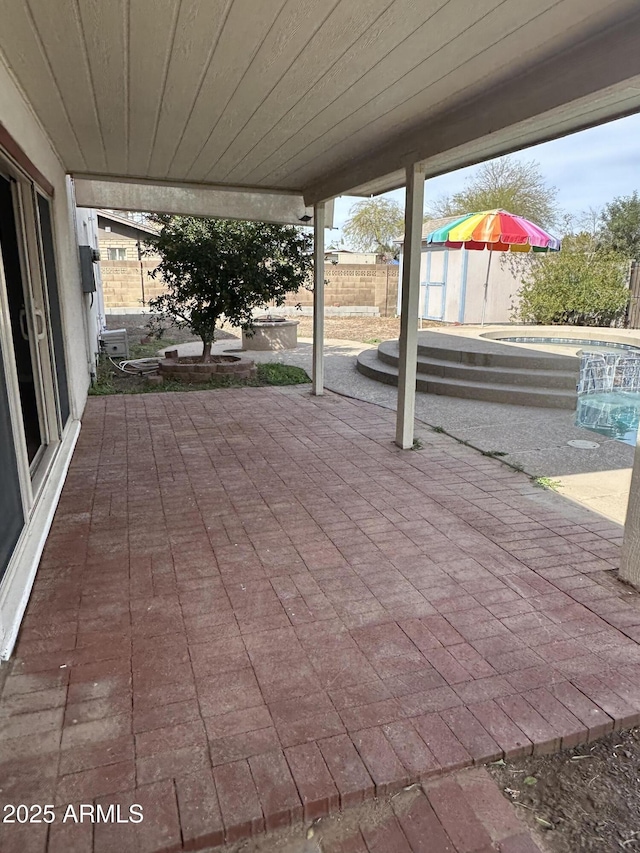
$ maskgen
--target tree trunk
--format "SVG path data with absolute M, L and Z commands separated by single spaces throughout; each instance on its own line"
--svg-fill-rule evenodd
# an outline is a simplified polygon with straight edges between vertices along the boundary
M 203 339 L 203 350 L 202 363 L 211 363 L 211 355 L 212 341 L 207 341 Z

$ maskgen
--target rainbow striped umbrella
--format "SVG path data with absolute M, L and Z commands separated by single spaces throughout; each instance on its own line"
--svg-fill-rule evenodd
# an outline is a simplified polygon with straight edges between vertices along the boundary
M 462 248 L 476 250 L 490 249 L 487 266 L 481 324 L 484 325 L 492 251 L 537 252 L 560 251 L 561 241 L 547 233 L 541 227 L 522 217 L 500 210 L 490 210 L 464 215 L 433 231 L 423 238 L 428 244 L 443 246 L 450 248 Z
M 442 244 L 450 248 L 464 248 L 478 250 L 487 249 L 496 251 L 543 252 L 560 250 L 561 242 L 527 219 L 501 210 L 490 210 L 461 216 L 427 235 L 425 239 L 427 243 Z

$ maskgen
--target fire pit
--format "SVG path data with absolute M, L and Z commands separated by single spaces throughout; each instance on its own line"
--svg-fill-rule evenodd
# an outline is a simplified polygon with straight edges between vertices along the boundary
M 178 350 L 167 350 L 165 354 L 165 358 L 158 363 L 161 378 L 176 380 L 189 383 L 205 382 L 215 377 L 230 376 L 240 379 L 248 379 L 256 376 L 256 368 L 253 361 L 242 356 L 224 355 L 213 355 L 208 363 L 201 362 L 200 357 L 178 357 Z
M 264 351 L 269 350 L 294 349 L 297 347 L 297 331 L 298 321 L 271 315 L 264 315 L 254 320 L 252 331 L 243 331 L 242 340 L 243 349 Z

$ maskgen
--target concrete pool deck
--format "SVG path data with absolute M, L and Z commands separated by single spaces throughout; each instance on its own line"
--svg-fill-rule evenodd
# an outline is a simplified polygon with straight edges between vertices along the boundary
M 532 326 L 518 325 L 508 326 L 497 324 L 496 325 L 433 328 L 428 331 L 440 334 L 454 334 L 469 338 L 488 341 L 516 347 L 527 347 L 555 354 L 567 355 L 570 345 L 537 342 L 527 343 L 505 340 L 512 337 L 553 338 L 569 338 L 578 340 L 603 341 L 640 347 L 640 330 L 574 326 Z M 572 352 L 576 353 L 585 347 L 576 345 Z
M 558 491 L 569 499 L 585 506 L 620 524 L 624 523 L 634 448 L 575 425 L 573 411 L 497 403 L 416 392 L 416 420 L 438 429 L 484 452 L 497 452 L 505 462 L 522 468 L 530 476 L 547 478 L 558 483 Z M 364 376 L 356 370 L 356 355 L 372 346 L 353 341 L 329 339 L 325 341 L 325 386 L 331 391 L 396 410 L 397 389 Z M 312 356 L 312 340 L 299 337 L 297 349 L 272 352 L 247 351 L 247 355 L 257 362 L 273 361 L 301 367 L 311 374 Z M 567 441 L 576 439 L 597 442 L 600 446 L 592 451 L 569 447 Z M 240 342 L 227 339 L 214 345 L 213 352 L 219 353 L 240 348 Z M 201 352 L 201 343 L 184 343 L 177 347 L 180 355 L 195 355 Z M 472 329 L 455 329 L 460 335 L 471 336 Z M 505 327 L 484 327 L 490 332 Z M 451 334 L 452 329 L 448 328 L 441 333 Z

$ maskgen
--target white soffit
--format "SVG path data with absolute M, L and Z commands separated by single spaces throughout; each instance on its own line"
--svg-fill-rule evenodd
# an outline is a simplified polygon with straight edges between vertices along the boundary
M 0 57 L 22 89 L 69 173 L 171 185 L 227 187 L 283 191 L 303 195 L 307 205 L 370 183 L 415 161 L 456 163 L 479 159 L 479 150 L 498 152 L 585 126 L 582 114 L 553 129 L 536 123 L 538 118 L 585 98 L 591 98 L 640 74 L 640 4 L 635 0 L 294 0 L 31 0 L 27 3 L 0 0 Z M 604 106 L 599 121 L 619 116 L 622 105 L 612 102 Z M 526 135 L 510 139 L 508 130 L 533 121 Z M 627 109 L 639 108 L 630 98 Z
M 567 106 L 522 122 L 451 149 L 422 161 L 426 178 L 431 178 L 502 155 L 520 151 L 531 146 L 577 132 L 619 118 L 640 112 L 640 76 L 622 87 L 615 87 L 596 96 L 582 99 Z M 400 169 L 349 190 L 347 195 L 369 197 L 403 187 L 405 183 L 405 169 Z

